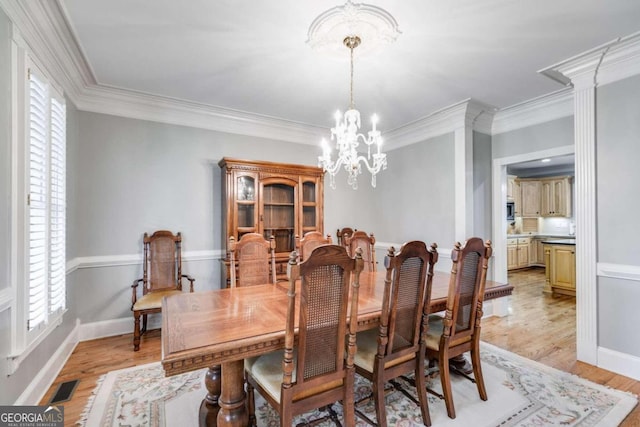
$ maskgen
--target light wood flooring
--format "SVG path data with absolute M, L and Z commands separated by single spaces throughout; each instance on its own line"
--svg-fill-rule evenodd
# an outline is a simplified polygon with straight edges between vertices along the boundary
M 551 296 L 541 293 L 544 282 L 544 269 L 534 268 L 511 273 L 508 281 L 515 287 L 511 300 L 512 314 L 502 318 L 493 317 L 483 320 L 482 340 L 539 362 L 580 376 L 600 384 L 640 395 L 640 382 L 576 361 L 575 327 L 575 298 L 565 296 Z M 140 352 L 132 352 L 132 334 L 123 335 L 79 343 L 58 377 L 40 404 L 47 404 L 60 383 L 75 379 L 80 380 L 71 400 L 63 404 L 65 408 L 65 426 L 73 426 L 79 418 L 99 377 L 108 371 L 159 361 L 161 356 L 160 341 L 160 330 L 155 330 L 143 335 Z M 640 426 L 640 407 L 636 407 L 621 425 L 625 427 Z

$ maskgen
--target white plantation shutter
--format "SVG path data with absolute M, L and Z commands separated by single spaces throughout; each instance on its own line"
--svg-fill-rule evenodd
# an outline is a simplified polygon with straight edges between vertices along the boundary
M 50 315 L 62 311 L 65 307 L 65 148 L 66 111 L 63 98 L 55 93 L 49 82 L 35 69 L 30 69 L 29 75 L 28 152 L 29 157 L 28 240 L 28 318 L 27 327 L 29 331 L 38 330 L 47 324 Z
M 66 155 L 66 111 L 64 102 L 52 97 L 51 104 L 51 120 L 50 177 L 51 181 L 50 190 L 50 260 L 49 313 L 54 313 L 65 308 L 66 293 L 65 288 L 65 265 L 66 261 L 65 248 L 66 192 L 65 194 L 66 183 L 65 179 L 66 165 L 65 161 Z

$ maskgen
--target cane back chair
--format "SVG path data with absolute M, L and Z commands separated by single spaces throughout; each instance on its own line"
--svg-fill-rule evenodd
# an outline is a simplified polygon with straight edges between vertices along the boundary
M 481 399 L 487 401 L 487 396 L 482 373 L 479 348 L 481 327 L 482 309 L 488 262 L 492 252 L 491 241 L 484 242 L 479 238 L 475 237 L 467 240 L 464 247 L 457 242 L 452 252 L 451 258 L 453 263 L 451 272 L 448 297 L 444 318 L 437 315 L 429 316 L 426 344 L 426 356 L 429 360 L 437 359 L 447 413 L 450 418 L 455 418 L 455 410 L 452 396 L 449 363 L 449 359 L 469 351 L 471 356 L 474 378 L 467 377 L 475 382 Z
M 182 274 L 181 257 L 181 244 L 182 240 L 180 231 L 175 235 L 170 231 L 160 230 L 155 232 L 150 236 L 145 232 L 143 239 L 144 256 L 143 261 L 143 278 L 135 280 L 132 285 L 132 303 L 131 307 L 134 317 L 134 332 L 133 339 L 134 351 L 139 351 L 141 336 L 147 329 L 147 315 L 154 313 L 161 313 L 162 297 L 182 292 L 182 279 L 185 278 L 190 282 L 189 291 L 193 292 L 195 279 L 186 274 Z M 137 290 L 141 282 L 141 293 Z M 140 317 L 142 317 L 142 328 L 140 328 Z
M 349 255 L 353 255 L 358 247 L 362 248 L 362 253 L 364 264 L 364 271 L 371 272 L 376 272 L 377 266 L 375 252 L 375 238 L 372 232 L 369 236 L 363 231 L 358 230 L 353 232 L 350 236 L 343 238 L 348 248 Z
M 230 265 L 229 269 L 230 273 L 230 287 L 248 286 L 272 283 L 276 283 L 275 250 L 275 240 L 272 235 L 267 242 L 261 234 L 257 233 L 248 233 L 243 235 L 237 243 L 232 235 L 229 239 Z
M 344 412 L 344 421 L 347 426 L 355 426 L 354 401 L 354 387 L 355 369 L 353 363 L 356 347 L 356 320 L 347 325 L 347 311 L 350 304 L 350 319 L 356 319 L 359 283 L 359 277 L 363 267 L 363 262 L 359 251 L 355 258 L 351 258 L 343 247 L 336 245 L 326 245 L 317 247 L 306 260 L 298 265 L 295 250 L 291 255 L 288 266 L 289 280 L 288 300 L 284 351 L 277 351 L 258 357 L 245 360 L 250 421 L 255 425 L 254 388 L 280 413 L 280 426 L 291 426 L 293 416 L 310 410 L 327 406 L 330 417 L 335 424 L 341 424 L 330 405 L 337 401 L 342 401 Z M 296 323 L 296 293 L 299 300 L 299 317 Z M 297 345 L 294 349 L 295 329 L 298 324 Z M 299 285 L 296 289 L 296 282 L 300 278 Z
M 311 253 L 315 248 L 321 245 L 332 244 L 332 239 L 330 235 L 324 236 L 319 232 L 313 231 L 305 234 L 301 240 L 298 235 L 296 238 L 296 249 L 300 257 L 300 261 L 304 261 Z
M 397 383 L 392 382 L 395 387 L 420 406 L 423 422 L 427 426 L 431 425 L 426 394 L 426 388 L 424 372 L 425 356 L 425 330 L 430 299 L 434 265 L 438 260 L 437 246 L 434 242 L 429 250 L 423 241 L 412 241 L 403 245 L 397 254 L 392 246 L 385 258 L 386 277 L 379 328 L 357 333 L 356 372 L 371 381 L 376 411 L 377 425 L 383 427 L 387 426 L 385 403 L 385 383 L 405 374 L 413 372 L 415 376 L 418 401 Z M 356 409 L 357 414 L 373 424 L 369 418 Z

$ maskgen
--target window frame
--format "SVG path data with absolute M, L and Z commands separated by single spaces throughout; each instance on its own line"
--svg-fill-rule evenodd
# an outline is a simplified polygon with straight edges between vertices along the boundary
M 8 374 L 14 373 L 25 358 L 58 326 L 62 323 L 64 314 L 67 310 L 66 303 L 66 256 L 65 251 L 66 237 L 63 224 L 62 254 L 61 267 L 58 262 L 58 275 L 62 267 L 62 285 L 63 298 L 62 307 L 50 312 L 50 299 L 49 278 L 51 274 L 48 259 L 45 265 L 47 278 L 46 285 L 46 305 L 44 322 L 29 331 L 28 324 L 30 305 L 29 297 L 30 283 L 29 268 L 30 254 L 29 250 L 30 212 L 29 208 L 30 186 L 30 157 L 29 152 L 31 145 L 29 128 L 30 124 L 30 72 L 35 73 L 49 87 L 47 123 L 51 123 L 51 100 L 55 99 L 62 104 L 64 120 L 63 144 L 66 148 L 66 101 L 61 88 L 28 49 L 27 45 L 17 30 L 12 25 L 11 60 L 11 179 L 12 183 L 11 218 L 11 326 L 11 352 L 8 358 Z M 66 150 L 62 160 L 62 185 L 66 188 Z M 46 142 L 48 154 L 52 143 L 50 124 L 47 129 Z M 51 237 L 48 230 L 45 238 L 47 254 L 51 251 Z M 66 219 L 66 189 L 63 189 L 63 210 L 62 217 Z M 50 200 L 46 200 L 47 219 L 51 208 Z M 50 186 L 50 170 L 47 170 L 47 186 Z

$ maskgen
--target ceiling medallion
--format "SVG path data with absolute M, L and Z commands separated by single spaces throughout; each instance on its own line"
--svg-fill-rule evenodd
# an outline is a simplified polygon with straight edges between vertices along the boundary
M 343 57 L 345 45 L 350 51 L 350 107 L 343 115 L 338 110 L 335 115 L 335 127 L 331 127 L 331 138 L 337 150 L 337 158 L 333 161 L 330 147 L 326 140 L 322 141 L 323 155 L 318 157 L 318 163 L 330 177 L 330 186 L 335 189 L 335 176 L 342 167 L 348 174 L 348 184 L 354 189 L 358 188 L 357 178 L 362 172 L 363 165 L 371 174 L 371 185 L 376 188 L 376 175 L 387 167 L 386 154 L 381 151 L 382 139 L 380 131 L 376 127 L 378 119 L 375 114 L 372 118 L 372 128 L 366 135 L 358 132 L 361 125 L 360 113 L 355 107 L 353 92 L 353 81 L 354 49 L 359 48 L 369 52 L 395 40 L 399 34 L 397 22 L 389 13 L 380 8 L 362 3 L 356 5 L 349 0 L 343 6 L 329 9 L 314 20 L 310 27 L 308 43 L 316 50 L 334 55 L 334 45 L 340 45 Z M 360 142 L 366 145 L 366 157 L 358 151 Z M 376 151 L 372 154 L 371 145 L 376 145 Z

